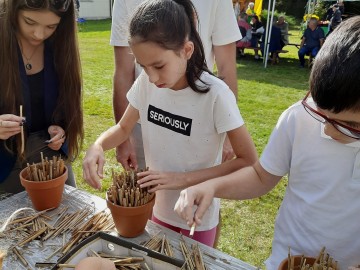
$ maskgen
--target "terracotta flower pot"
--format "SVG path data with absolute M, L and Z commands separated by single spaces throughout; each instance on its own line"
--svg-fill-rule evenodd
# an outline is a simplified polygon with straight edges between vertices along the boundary
M 302 255 L 293 255 L 295 256 L 291 256 L 294 260 L 294 270 L 300 270 L 301 268 L 300 264 L 301 262 Z M 278 268 L 278 270 L 288 270 L 288 258 L 285 258 L 281 263 Z M 305 257 L 307 256 L 303 257 L 306 259 L 306 264 L 308 264 L 311 266 L 315 263 L 316 259 L 317 258 L 311 257 Z
M 113 220 L 114 220 L 115 226 L 118 232 L 121 236 L 130 238 L 138 236 L 144 232 L 146 225 L 147 221 L 149 218 L 153 208 L 155 201 L 155 195 L 154 198 L 146 204 L 140 206 L 134 207 L 125 207 L 117 205 L 113 203 L 106 198 L 107 205 L 111 212 Z
M 61 201 L 65 183 L 68 177 L 68 171 L 65 165 L 65 172 L 60 176 L 54 179 L 46 181 L 32 181 L 28 180 L 28 172 L 27 168 L 23 169 L 20 173 L 20 177 L 21 183 L 27 192 L 32 202 L 34 209 L 39 211 L 51 208 L 55 208 L 59 206 Z

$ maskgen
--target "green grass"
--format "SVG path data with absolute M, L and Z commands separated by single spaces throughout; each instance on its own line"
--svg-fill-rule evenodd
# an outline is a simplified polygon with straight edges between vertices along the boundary
M 282 111 L 305 95 L 308 83 L 309 69 L 298 69 L 297 51 L 295 47 L 287 46 L 288 53 L 281 55 L 280 64 L 264 69 L 261 61 L 255 61 L 251 52 L 237 61 L 239 96 L 239 107 L 260 155 L 266 144 L 270 134 Z M 107 178 L 103 182 L 102 190 L 96 191 L 83 182 L 81 163 L 87 148 L 96 139 L 99 134 L 114 124 L 112 108 L 112 80 L 114 68 L 113 49 L 109 44 L 110 34 L 110 20 L 92 21 L 81 24 L 79 28 L 79 39 L 83 72 L 84 90 L 85 139 L 82 153 L 75 162 L 74 166 L 78 187 L 104 198 L 105 191 L 109 185 L 109 176 L 112 168 L 119 168 L 114 157 L 114 151 L 110 151 L 106 154 L 107 160 L 105 171 Z M 272 192 L 260 198 L 247 201 L 222 201 L 222 230 L 218 248 L 222 251 L 249 263 L 263 268 L 263 261 L 270 255 L 274 220 L 285 190 L 286 181 L 282 180 Z M 290 39 L 292 43 L 300 43 L 299 30 L 293 30 Z

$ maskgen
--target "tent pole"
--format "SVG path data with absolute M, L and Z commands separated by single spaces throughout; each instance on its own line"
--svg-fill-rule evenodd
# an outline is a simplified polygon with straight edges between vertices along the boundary
M 267 67 L 268 57 L 269 52 L 269 48 L 271 36 L 273 21 L 275 6 L 276 0 L 273 0 L 273 2 L 271 16 L 270 23 L 268 20 L 267 25 L 267 29 L 266 33 L 270 33 L 267 35 L 266 44 L 266 45 L 264 49 L 265 59 L 265 68 Z
M 268 5 L 267 20 L 265 33 L 264 46 L 264 55 L 265 53 L 267 49 L 267 42 L 266 42 L 268 38 L 268 29 L 269 21 L 270 11 L 271 1 L 273 0 L 269 0 Z M 266 63 L 267 63 L 266 55 L 263 56 L 263 61 L 265 69 L 267 65 Z

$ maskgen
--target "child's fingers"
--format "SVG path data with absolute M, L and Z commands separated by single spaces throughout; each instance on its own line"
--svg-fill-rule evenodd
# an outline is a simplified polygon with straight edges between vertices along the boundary
M 152 171 L 147 171 L 143 172 L 137 173 L 138 178 L 141 178 L 136 182 L 139 184 L 144 184 L 150 181 L 158 180 L 160 178 L 160 174 L 158 172 Z
M 184 191 L 181 191 L 180 195 L 175 205 L 174 210 L 180 217 L 186 221 L 189 227 L 191 227 L 193 225 L 194 221 L 193 208 L 194 204 L 194 200 L 188 198 L 187 194 L 187 190 L 182 190 Z

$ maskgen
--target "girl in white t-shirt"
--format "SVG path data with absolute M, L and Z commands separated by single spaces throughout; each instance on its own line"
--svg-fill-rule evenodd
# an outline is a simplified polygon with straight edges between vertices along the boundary
M 139 174 L 141 187 L 151 187 L 150 192 L 157 192 L 156 200 L 153 212 L 153 220 L 178 232 L 189 235 L 189 226 L 174 213 L 173 209 L 182 189 L 204 181 L 210 178 L 227 174 L 252 163 L 257 159 L 256 150 L 238 109 L 235 97 L 227 85 L 213 75 L 207 68 L 202 44 L 196 29 L 197 15 L 191 1 L 151 0 L 140 5 L 131 20 L 129 44 L 136 60 L 144 69 L 128 93 L 129 106 L 119 123 L 104 132 L 88 150 L 83 165 L 85 180 L 95 188 L 100 188 L 100 179 L 103 178 L 104 151 L 115 147 L 127 139 L 137 121 L 140 119 L 143 139 L 146 164 L 151 170 Z M 209 210 L 206 214 L 202 224 L 197 226 L 194 239 L 213 247 L 219 216 L 220 200 L 214 199 Z M 227 134 L 236 155 L 233 160 L 221 164 L 222 146 Z

